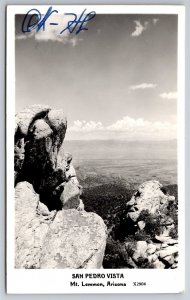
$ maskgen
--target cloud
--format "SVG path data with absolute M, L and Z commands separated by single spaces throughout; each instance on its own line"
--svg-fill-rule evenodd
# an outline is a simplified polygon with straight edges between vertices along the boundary
M 64 31 L 61 35 L 60 33 L 63 29 L 64 28 L 66 27 L 69 20 L 69 17 L 65 15 L 64 18 L 62 15 L 58 14 L 53 14 L 48 18 L 48 22 L 46 22 L 45 30 L 39 30 L 39 31 L 35 33 L 35 38 L 38 40 L 43 40 L 41 41 L 48 40 L 63 42 L 67 41 L 68 37 L 70 34 L 68 30 Z M 50 23 L 54 23 L 59 25 L 50 25 Z
M 168 122 L 161 122 L 157 121 L 155 122 L 147 121 L 142 118 L 135 119 L 128 116 L 126 116 L 119 120 L 117 121 L 111 125 L 107 127 L 108 130 L 117 131 L 121 131 L 132 132 L 137 133 L 135 132 L 148 133 L 154 133 L 159 131 L 171 129 L 171 124 Z
M 153 18 L 152 20 L 146 21 L 142 24 L 139 20 L 134 20 L 135 26 L 136 24 L 135 29 L 131 34 L 132 37 L 136 37 L 141 35 L 149 26 L 150 23 L 154 23 L 152 24 L 155 25 L 158 23 L 159 19 L 157 18 Z
M 149 83 L 141 83 L 143 84 L 133 85 L 129 87 L 130 90 L 145 89 L 156 88 L 157 86 L 157 84 Z
M 24 34 L 18 34 L 20 35 L 16 35 L 15 39 L 16 37 L 16 40 L 23 40 L 28 38 L 28 35 Z
M 160 93 L 160 97 L 164 99 L 177 99 L 178 97 L 178 93 L 176 92 L 165 92 L 161 94 Z
M 131 34 L 132 37 L 136 37 L 139 36 L 148 28 L 149 22 L 145 21 L 147 22 L 144 22 L 144 25 L 142 24 L 141 23 L 139 20 L 135 20 L 134 22 L 136 26 L 135 25 L 135 29 Z
M 80 41 L 83 41 L 83 39 L 75 37 L 72 38 L 67 41 L 74 47 L 77 46 Z
M 108 126 L 104 126 L 101 122 L 90 121 L 88 122 L 84 120 L 80 121 L 79 120 L 75 121 L 72 126 L 68 128 L 68 136 L 72 139 L 106 139 L 113 138 L 117 139 L 136 140 L 166 140 L 176 138 L 176 125 L 169 122 L 165 122 L 155 121 L 155 122 L 144 120 L 143 118 L 139 118 L 135 119 L 128 116 L 126 116 L 121 119 Z
M 154 25 L 156 25 L 158 23 L 159 19 L 157 18 L 153 18 L 152 20 Z
M 77 132 L 81 131 L 83 132 L 88 131 L 101 130 L 103 129 L 102 123 L 101 122 L 97 122 L 91 121 L 88 122 L 84 120 L 81 121 L 77 120 L 78 121 L 74 121 L 73 125 L 69 128 L 68 129 L 69 131 L 73 131 Z
M 107 127 L 108 130 L 117 131 L 134 131 L 144 128 L 148 123 L 149 125 L 148 121 L 143 121 L 145 120 L 141 118 L 137 119 L 134 119 L 127 116 L 126 116 L 119 120 L 117 121 L 111 125 Z
M 67 30 L 60 34 L 61 31 L 65 28 L 66 28 L 71 17 L 66 15 L 62 15 L 58 14 L 52 14 L 48 19 L 48 21 L 45 26 L 45 31 L 41 28 L 38 32 L 34 30 L 30 33 L 23 33 L 15 36 L 16 40 L 24 40 L 24 39 L 33 37 L 38 41 L 53 41 L 60 42 L 64 44 L 70 44 L 74 47 L 83 39 L 76 37 L 75 33 L 71 33 Z M 59 25 L 52 25 L 49 23 L 57 24 Z

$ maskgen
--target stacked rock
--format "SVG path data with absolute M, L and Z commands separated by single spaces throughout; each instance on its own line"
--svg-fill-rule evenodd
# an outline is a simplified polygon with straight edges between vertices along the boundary
M 144 241 L 137 241 L 136 243 L 132 242 L 125 242 L 125 248 L 128 254 L 130 253 L 130 257 L 129 264 L 132 268 L 162 268 L 160 269 L 170 268 L 172 269 L 177 268 L 178 258 L 178 241 L 169 237 L 163 236 L 159 236 L 153 241 L 148 242 Z
M 52 109 L 48 106 L 34 105 L 25 109 L 16 115 L 15 140 L 15 220 L 16 224 L 15 241 L 16 247 L 15 264 L 16 268 L 101 268 L 106 242 L 106 228 L 104 222 L 98 215 L 85 212 L 83 203 L 80 197 L 82 189 L 78 182 L 75 170 L 72 164 L 72 155 L 64 152 L 63 143 L 67 127 L 67 121 L 63 110 Z
M 129 260 L 131 267 L 136 268 L 146 265 L 151 268 L 177 268 L 178 258 L 178 243 L 177 239 L 172 238 L 171 230 L 175 228 L 174 220 L 168 215 L 167 210 L 170 205 L 174 205 L 175 200 L 175 196 L 170 196 L 160 183 L 154 180 L 143 183 L 134 194 L 131 199 L 127 204 L 127 213 L 126 218 L 129 219 L 132 225 L 138 231 L 139 235 L 144 232 L 150 232 L 150 220 L 148 224 L 145 216 L 151 217 L 153 221 L 155 220 L 159 220 L 159 234 L 151 234 L 148 240 L 142 240 L 131 242 L 126 242 L 125 245 L 126 250 L 130 258 Z

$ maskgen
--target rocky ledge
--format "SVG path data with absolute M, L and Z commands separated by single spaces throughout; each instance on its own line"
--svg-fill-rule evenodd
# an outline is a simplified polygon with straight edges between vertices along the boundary
M 178 260 L 178 242 L 177 238 L 173 238 L 173 229 L 177 230 L 174 220 L 171 216 L 170 210 L 175 201 L 175 197 L 169 195 L 164 187 L 157 181 L 154 180 L 143 183 L 134 194 L 129 202 L 126 204 L 127 208 L 126 220 L 130 221 L 130 225 L 134 228 L 134 232 L 138 233 L 139 241 L 128 242 L 126 237 L 125 247 L 124 247 L 129 257 L 129 265 L 133 268 L 137 268 L 146 265 L 151 268 L 170 268 L 172 269 L 177 268 Z M 145 240 L 140 240 L 142 236 Z M 148 232 L 148 238 L 146 238 Z
M 102 218 L 97 214 L 85 211 L 83 202 L 80 197 L 82 193 L 82 188 L 78 181 L 72 161 L 72 155 L 65 152 L 63 143 L 67 128 L 67 121 L 63 110 L 52 109 L 48 106 L 34 105 L 23 110 L 16 116 L 15 137 L 15 261 L 15 268 L 102 268 L 103 258 L 107 265 L 113 265 L 112 261 L 122 257 L 122 266 L 129 268 L 177 268 L 178 260 L 178 253 L 176 205 L 174 196 L 170 196 L 166 189 L 157 181 L 153 180 L 141 184 L 127 203 L 117 209 L 123 211 L 119 216 L 117 212 L 111 214 L 110 218 L 118 221 L 109 228 L 107 237 L 107 230 Z M 101 197 L 98 205 L 102 204 L 105 212 L 105 204 Z M 114 202 L 108 205 L 115 206 Z M 112 236 L 116 237 L 113 242 Z M 104 254 L 106 246 L 106 254 Z
M 63 143 L 67 127 L 67 121 L 63 111 L 40 105 L 35 105 L 25 109 L 16 115 L 15 138 L 15 247 L 15 268 L 101 268 L 106 244 L 106 227 L 102 219 L 97 214 L 85 212 L 83 203 L 80 197 L 83 188 L 79 185 L 72 162 L 72 155 L 64 152 Z

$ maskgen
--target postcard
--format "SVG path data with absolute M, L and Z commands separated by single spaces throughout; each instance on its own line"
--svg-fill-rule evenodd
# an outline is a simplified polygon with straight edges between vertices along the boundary
M 185 110 L 184 87 L 185 11 L 183 6 L 130 5 L 8 5 L 7 10 L 6 106 L 7 200 L 7 292 L 12 294 L 109 293 L 179 293 L 184 291 L 185 240 L 184 235 L 185 190 L 184 164 L 184 139 Z

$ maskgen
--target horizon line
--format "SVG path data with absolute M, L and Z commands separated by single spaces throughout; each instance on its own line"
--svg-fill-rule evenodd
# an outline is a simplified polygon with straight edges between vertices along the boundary
M 177 143 L 178 139 L 177 138 L 164 140 L 133 140 L 117 139 L 112 138 L 114 139 L 69 139 L 65 138 L 64 141 L 89 141 L 87 142 L 94 141 L 109 141 L 124 142 L 169 142 L 176 141 Z

